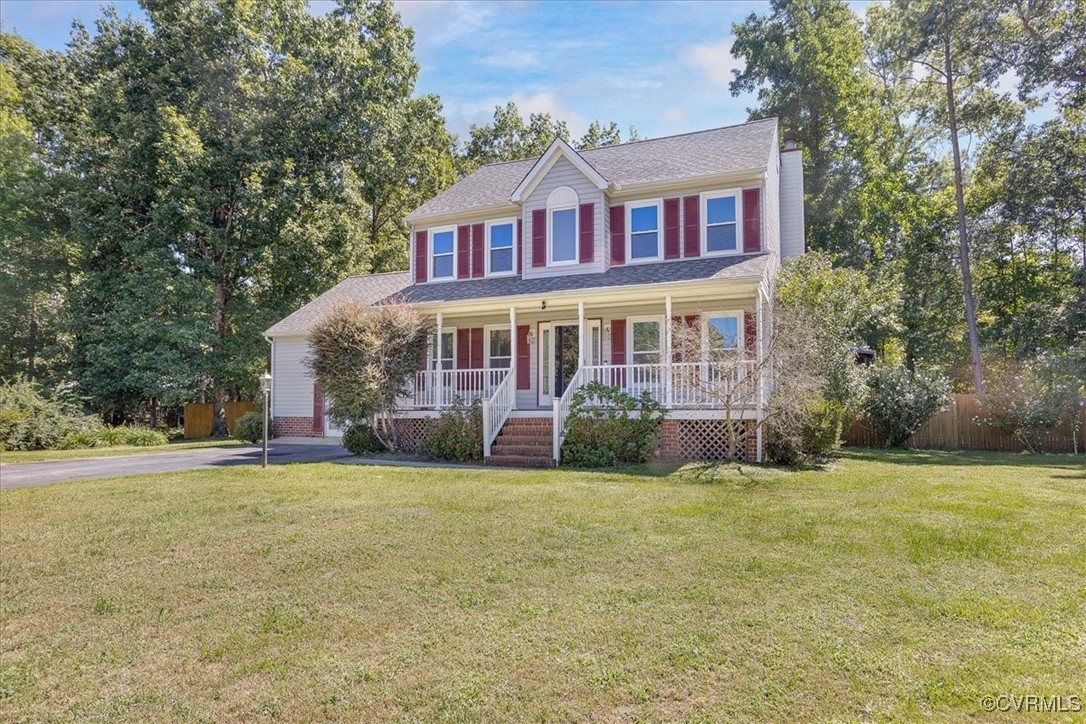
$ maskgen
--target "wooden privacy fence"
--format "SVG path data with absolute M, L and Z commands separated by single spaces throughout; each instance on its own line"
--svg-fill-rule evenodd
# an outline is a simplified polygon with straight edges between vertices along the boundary
M 214 403 L 192 403 L 184 405 L 184 435 L 185 439 L 206 438 L 211 436 L 214 412 Z M 229 433 L 233 433 L 234 423 L 236 419 L 247 412 L 256 410 L 256 405 L 251 402 L 228 402 L 224 403 L 227 428 Z
M 952 395 L 953 400 L 948 409 L 933 416 L 909 440 L 908 446 L 921 449 L 964 450 L 978 450 L 1018 452 L 1024 449 L 1022 444 L 1011 435 L 984 423 L 976 422 L 984 417 L 984 409 L 975 395 L 969 394 Z M 1067 419 L 1045 436 L 1042 451 L 1053 453 L 1070 453 L 1076 450 L 1072 427 Z M 877 438 L 868 419 L 858 419 L 845 434 L 845 444 L 860 446 L 882 446 L 882 441 Z M 1086 451 L 1086 409 L 1079 409 L 1077 452 Z

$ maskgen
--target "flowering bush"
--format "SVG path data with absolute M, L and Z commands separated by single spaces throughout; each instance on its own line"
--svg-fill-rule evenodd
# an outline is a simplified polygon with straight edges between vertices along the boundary
M 878 363 L 870 368 L 867 378 L 869 392 L 865 410 L 877 435 L 887 447 L 904 447 L 910 438 L 932 415 L 945 409 L 949 401 L 950 384 L 946 377 L 934 371 L 911 370 L 901 365 Z
M 986 393 L 983 398 L 985 414 L 977 419 L 978 424 L 985 423 L 1010 434 L 1032 453 L 1040 450 L 1048 433 L 1066 416 L 1071 418 L 1074 430 L 1074 420 L 1081 402 L 1081 367 L 1075 367 L 1076 358 L 1070 353 L 1063 357 L 1021 361 L 1005 360 L 991 364 L 991 378 L 986 385 Z

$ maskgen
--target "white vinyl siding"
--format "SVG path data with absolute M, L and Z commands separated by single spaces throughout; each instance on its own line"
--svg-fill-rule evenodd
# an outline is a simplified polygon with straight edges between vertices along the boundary
M 303 361 L 309 353 L 309 346 L 305 336 L 292 338 L 275 338 L 273 346 L 273 390 L 272 415 L 282 417 L 311 417 L 313 413 L 313 381 L 308 369 L 304 366 Z
M 572 164 L 565 158 L 559 158 L 525 200 L 523 218 L 524 269 L 523 274 L 525 278 L 588 272 L 599 272 L 604 270 L 610 241 L 604 238 L 604 221 L 607 211 L 603 193 Z M 569 264 L 556 266 L 534 267 L 532 258 L 533 250 L 533 210 L 547 209 L 547 200 L 551 192 L 563 185 L 573 189 L 578 197 L 578 204 L 594 203 L 593 220 L 595 243 L 592 264 Z M 576 229 L 578 238 L 576 246 L 579 250 L 579 220 Z

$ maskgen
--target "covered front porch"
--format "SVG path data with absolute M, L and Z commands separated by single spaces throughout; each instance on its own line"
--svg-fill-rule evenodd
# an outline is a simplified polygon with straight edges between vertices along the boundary
M 493 443 L 510 417 L 548 417 L 551 421 L 553 457 L 557 461 L 572 394 L 589 382 L 603 383 L 636 395 L 647 394 L 668 408 L 670 418 L 752 420 L 760 418 L 770 387 L 762 362 L 769 336 L 769 292 L 764 284 L 717 284 L 709 296 L 703 289 L 687 288 L 651 298 L 644 290 L 566 298 L 512 300 L 496 313 L 499 304 L 446 305 L 433 313 L 433 333 L 427 357 L 401 407 L 407 417 L 431 417 L 456 404 L 469 405 L 479 399 L 484 417 L 484 452 L 488 457 Z

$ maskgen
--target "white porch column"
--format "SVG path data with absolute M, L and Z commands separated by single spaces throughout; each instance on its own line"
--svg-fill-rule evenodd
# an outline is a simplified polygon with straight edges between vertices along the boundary
M 515 390 L 517 375 L 517 335 L 516 312 L 514 306 L 510 306 L 509 311 L 510 337 L 510 364 L 509 373 L 513 376 L 514 392 L 512 409 L 516 409 L 516 395 Z
M 672 299 L 670 295 L 665 296 L 664 345 L 663 375 L 664 381 L 664 404 L 670 407 L 672 400 L 672 383 L 671 385 L 673 356 L 672 349 L 673 345 L 672 332 Z
M 763 331 L 764 321 L 763 317 L 762 288 L 760 284 L 756 300 L 756 369 L 758 377 L 756 419 L 756 462 L 761 463 L 763 459 L 763 432 L 762 428 L 764 399 L 764 371 L 762 362 L 764 357 L 763 340 Z
M 443 315 L 439 311 L 436 316 L 436 348 L 435 371 L 433 376 L 434 404 L 435 408 L 440 409 L 443 396 L 442 384 L 443 378 L 442 353 L 442 337 Z
M 578 368 L 584 367 L 585 351 L 585 338 L 586 340 L 585 327 L 584 304 L 583 301 L 578 303 L 578 323 L 579 331 L 578 364 Z

